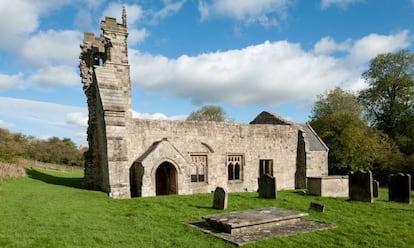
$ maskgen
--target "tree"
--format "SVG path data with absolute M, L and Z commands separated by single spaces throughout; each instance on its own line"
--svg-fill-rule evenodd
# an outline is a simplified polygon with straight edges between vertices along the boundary
M 208 121 L 223 122 L 227 122 L 232 121 L 221 107 L 212 105 L 208 105 L 194 111 L 188 116 L 186 120 L 189 121 Z
M 365 121 L 361 119 L 362 107 L 358 102 L 356 96 L 349 92 L 346 92 L 339 88 L 334 89 L 318 96 L 317 100 L 314 104 L 310 124 L 330 149 L 329 156 L 329 170 L 330 174 L 346 174 L 352 170 L 365 169 L 371 169 L 376 161 L 380 160 L 390 149 L 390 147 L 385 137 L 379 132 L 374 129 L 369 127 Z
M 401 151 L 408 155 L 414 153 L 414 83 L 413 79 L 414 73 L 414 55 L 407 50 L 403 50 L 396 53 L 381 54 L 371 60 L 369 69 L 362 74 L 369 86 L 367 89 L 361 91 L 358 98 L 365 108 L 367 116 L 373 126 L 382 131 L 395 141 L 399 147 Z

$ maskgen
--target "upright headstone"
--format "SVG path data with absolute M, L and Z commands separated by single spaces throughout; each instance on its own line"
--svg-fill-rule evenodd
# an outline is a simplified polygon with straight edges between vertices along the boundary
M 351 172 L 349 176 L 349 199 L 359 201 L 368 202 L 372 203 L 373 201 L 373 182 L 372 175 L 371 171 L 358 171 L 356 172 Z
M 227 204 L 228 198 L 227 192 L 222 188 L 217 186 L 214 192 L 213 208 L 215 209 L 219 209 L 223 210 L 227 208 Z
M 388 186 L 389 194 L 389 201 L 393 201 L 406 203 L 411 204 L 411 176 L 408 174 L 405 175 L 401 173 L 397 174 L 393 174 L 389 175 L 389 182 Z
M 379 181 L 375 180 L 373 180 L 373 197 L 378 198 L 379 198 Z
M 268 198 L 277 199 L 276 181 L 274 177 L 267 174 L 264 175 L 258 178 L 258 182 L 259 188 L 258 192 L 260 198 Z

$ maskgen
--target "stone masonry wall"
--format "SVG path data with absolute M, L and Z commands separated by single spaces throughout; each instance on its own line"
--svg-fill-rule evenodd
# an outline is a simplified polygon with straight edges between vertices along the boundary
M 211 192 L 218 186 L 223 187 L 230 191 L 257 191 L 257 180 L 259 173 L 259 159 L 273 159 L 273 169 L 277 182 L 277 189 L 295 189 L 295 183 L 297 140 L 298 129 L 294 126 L 266 125 L 242 125 L 230 123 L 171 121 L 149 120 L 133 119 L 128 128 L 128 147 L 129 165 L 132 165 L 134 161 L 149 149 L 154 141 L 159 141 L 165 138 L 180 152 L 189 164 L 191 164 L 191 154 L 208 154 L 208 168 L 207 183 L 193 183 L 192 193 Z M 244 166 L 242 170 L 242 180 L 238 182 L 228 181 L 226 164 L 227 154 L 244 154 Z M 182 174 L 186 177 L 190 176 L 189 168 Z M 144 168 L 144 170 L 152 170 L 153 168 Z M 153 164 L 156 168 L 160 164 Z

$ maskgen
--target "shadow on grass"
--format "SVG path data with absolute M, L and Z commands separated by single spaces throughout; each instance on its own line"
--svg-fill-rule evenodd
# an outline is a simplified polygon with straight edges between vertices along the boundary
M 44 173 L 41 172 L 34 169 L 26 169 L 26 174 L 31 178 L 42 181 L 49 184 L 59 185 L 64 186 L 82 189 L 82 182 L 83 178 L 70 178 L 54 176 Z

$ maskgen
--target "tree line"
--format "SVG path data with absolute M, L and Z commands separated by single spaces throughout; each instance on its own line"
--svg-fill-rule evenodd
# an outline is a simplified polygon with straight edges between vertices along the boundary
M 62 164 L 72 166 L 84 166 L 83 154 L 71 139 L 67 138 L 61 139 L 57 137 L 52 137 L 46 140 L 38 139 L 33 136 L 29 136 L 19 133 L 13 133 L 6 129 L 0 128 L 0 161 L 7 162 L 13 162 L 17 158 L 23 158 L 49 163 Z
M 403 50 L 395 53 L 380 54 L 370 61 L 370 66 L 362 75 L 367 85 L 366 88 L 357 93 L 346 91 L 338 87 L 319 95 L 313 106 L 310 124 L 330 148 L 329 157 L 329 174 L 345 174 L 359 169 L 372 170 L 376 178 L 386 183 L 388 174 L 398 172 L 414 174 L 414 55 L 407 50 Z

